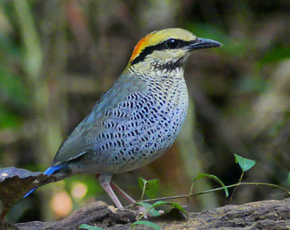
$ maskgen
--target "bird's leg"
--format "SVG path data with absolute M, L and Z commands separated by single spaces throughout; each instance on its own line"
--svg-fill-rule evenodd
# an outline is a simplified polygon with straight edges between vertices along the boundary
M 119 200 L 112 189 L 110 183 L 112 176 L 111 174 L 103 174 L 99 176 L 98 179 L 99 180 L 102 187 L 110 197 L 117 207 L 117 208 L 122 209 L 123 207 Z
M 117 185 L 113 182 L 111 181 L 112 175 L 108 174 L 99 175 L 97 174 L 96 176 L 100 182 L 100 183 L 102 187 L 110 197 L 117 207 L 117 208 L 122 209 L 123 207 L 119 200 L 115 194 L 113 190 L 113 189 L 121 195 L 131 204 L 133 204 L 137 202 L 127 194 Z M 139 205 L 135 206 L 135 210 L 136 210 L 140 213 L 144 213 L 147 211 L 146 208 L 143 207 Z
M 136 201 L 126 193 L 117 185 L 112 181 L 110 181 L 110 184 L 113 190 L 114 190 L 126 199 L 129 203 L 129 204 L 133 204 L 137 202 Z
M 114 183 L 115 182 L 110 181 L 110 182 L 112 189 L 113 189 L 122 196 L 130 203 L 128 204 L 135 204 L 136 202 L 135 200 L 122 190 L 119 186 Z M 148 210 L 142 206 L 138 205 L 135 205 L 133 208 L 141 214 L 145 213 Z M 147 218 L 147 215 L 145 215 L 145 218 Z

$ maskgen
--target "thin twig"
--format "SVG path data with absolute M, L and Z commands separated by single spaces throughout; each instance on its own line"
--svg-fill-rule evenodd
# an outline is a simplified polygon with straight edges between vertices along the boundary
M 222 190 L 224 190 L 224 187 L 220 187 L 218 188 L 209 190 L 193 194 L 183 195 L 174 196 L 168 197 L 158 198 L 143 200 L 142 202 L 150 203 L 151 202 L 161 201 L 175 199 L 189 198 L 200 195 L 206 194 L 217 191 Z M 280 186 L 272 184 L 267 183 L 255 182 L 240 182 L 232 185 L 224 186 L 227 188 L 237 187 L 243 185 L 260 185 L 272 187 L 280 189 L 284 191 L 290 195 L 290 191 Z M 128 205 L 130 206 L 126 206 L 125 208 L 129 208 L 133 205 Z

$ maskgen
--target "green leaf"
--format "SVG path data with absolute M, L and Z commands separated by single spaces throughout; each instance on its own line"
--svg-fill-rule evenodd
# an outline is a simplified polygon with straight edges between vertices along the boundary
M 144 185 L 146 186 L 147 182 L 148 181 L 142 178 L 143 177 L 139 177 L 138 181 L 140 189 L 143 189 Z
M 132 226 L 139 225 L 144 225 L 150 227 L 151 227 L 157 230 L 161 230 L 159 226 L 158 225 L 148 221 L 137 221 L 133 223 Z
M 154 208 L 162 205 L 166 205 L 171 206 L 178 209 L 178 210 L 182 212 L 187 216 L 187 212 L 182 208 L 182 206 L 176 203 L 170 202 L 160 201 L 159 201 L 155 202 L 155 203 L 151 205 L 143 202 L 137 202 L 136 204 L 140 205 L 147 209 L 147 213 L 148 213 L 152 216 L 157 216 L 161 215 L 158 211 L 154 210 L 156 209 Z
M 145 193 L 150 199 L 151 199 L 155 198 L 158 191 L 160 181 L 158 180 L 160 179 L 156 179 L 150 180 L 148 181 L 140 177 L 138 181 L 139 181 L 139 187 L 142 189 L 142 193 L 141 200 L 143 199 Z
M 288 184 L 290 184 L 290 171 L 288 174 Z
M 100 228 L 98 227 L 85 224 L 83 224 L 78 227 L 80 228 L 84 228 L 88 230 L 103 230 L 103 228 Z
M 253 167 L 256 163 L 254 160 L 247 159 L 235 154 L 234 153 L 235 158 L 235 162 L 239 164 L 241 168 L 244 172 L 247 171 Z
M 221 180 L 217 177 L 213 175 L 209 174 L 204 174 L 202 173 L 200 174 L 193 180 L 196 181 L 199 179 L 204 178 L 208 178 L 213 179 L 221 185 L 222 185 L 223 189 L 224 188 L 226 196 L 227 198 L 229 195 L 229 193 L 227 188 Z
M 143 202 L 136 202 L 135 205 L 139 205 L 145 208 L 146 209 L 148 214 L 152 216 L 160 216 L 161 214 L 151 205 L 147 203 Z
M 156 207 L 162 205 L 166 205 L 174 207 L 181 211 L 186 215 L 187 215 L 187 212 L 183 209 L 181 205 L 177 204 L 178 203 L 170 202 L 159 201 L 155 202 L 153 205 L 152 203 L 152 207 Z
M 152 179 L 154 180 L 149 180 L 146 187 L 145 192 L 145 193 L 149 198 L 150 199 L 156 198 L 157 192 L 158 192 L 159 184 L 160 183 L 159 179 Z

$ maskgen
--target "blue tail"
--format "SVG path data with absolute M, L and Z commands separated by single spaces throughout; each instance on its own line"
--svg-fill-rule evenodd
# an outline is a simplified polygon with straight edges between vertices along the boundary
M 64 165 L 60 165 L 56 166 L 53 166 L 48 168 L 43 174 L 48 175 L 50 175 L 62 168 Z M 25 198 L 35 191 L 37 188 L 35 188 L 33 189 L 27 193 L 24 197 Z
M 57 166 L 53 166 L 48 168 L 43 174 L 48 175 L 50 175 L 62 168 L 63 168 L 64 165 L 59 165 Z

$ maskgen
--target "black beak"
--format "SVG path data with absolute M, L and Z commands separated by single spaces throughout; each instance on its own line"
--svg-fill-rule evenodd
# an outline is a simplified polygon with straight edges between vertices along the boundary
M 222 44 L 216 41 L 210 39 L 202 38 L 197 38 L 197 40 L 196 40 L 191 44 L 187 47 L 191 50 L 202 49 L 206 48 L 221 47 L 222 45 Z

